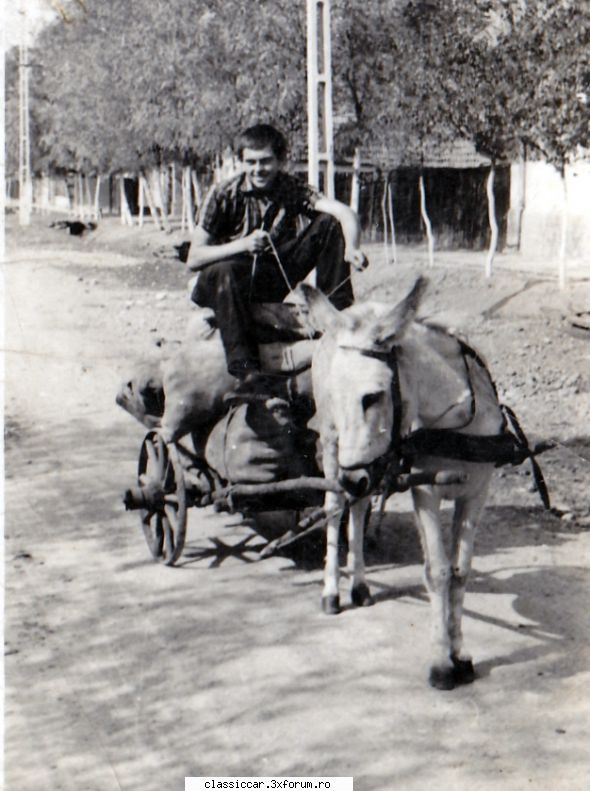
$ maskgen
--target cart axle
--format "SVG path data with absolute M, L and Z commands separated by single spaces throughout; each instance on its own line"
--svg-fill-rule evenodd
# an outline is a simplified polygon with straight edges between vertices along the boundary
M 152 512 L 163 509 L 165 502 L 165 495 L 163 490 L 156 481 L 152 481 L 145 484 L 125 490 L 123 500 L 126 510 L 147 510 Z

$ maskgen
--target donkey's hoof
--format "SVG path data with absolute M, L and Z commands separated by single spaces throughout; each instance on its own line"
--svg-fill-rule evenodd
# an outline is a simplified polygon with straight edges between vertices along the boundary
M 374 600 L 366 583 L 363 582 L 353 587 L 351 591 L 351 601 L 354 606 L 359 607 L 366 607 L 374 605 Z
M 453 667 L 453 671 L 455 683 L 463 685 L 473 683 L 476 678 L 474 667 L 471 659 L 463 660 L 456 657 L 452 657 Z
M 339 614 L 341 612 L 340 601 L 339 595 L 330 595 L 322 597 L 322 610 L 324 614 L 331 615 Z
M 438 667 L 434 666 L 430 668 L 429 682 L 432 687 L 441 690 L 453 690 L 456 684 L 455 671 L 455 667 Z

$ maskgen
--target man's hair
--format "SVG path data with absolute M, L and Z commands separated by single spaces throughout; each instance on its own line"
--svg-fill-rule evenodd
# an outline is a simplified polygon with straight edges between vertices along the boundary
M 286 139 L 282 133 L 274 127 L 268 124 L 258 124 L 250 127 L 243 131 L 237 140 L 236 149 L 236 153 L 241 159 L 245 148 L 260 150 L 269 146 L 275 155 L 280 160 L 286 159 L 288 147 Z

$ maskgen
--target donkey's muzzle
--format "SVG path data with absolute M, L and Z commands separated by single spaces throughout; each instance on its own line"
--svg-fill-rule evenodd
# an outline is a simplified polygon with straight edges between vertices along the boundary
M 368 469 L 363 467 L 357 468 L 340 468 L 338 479 L 339 484 L 341 485 L 345 492 L 355 498 L 360 498 L 366 496 L 370 493 L 372 485 L 372 478 Z

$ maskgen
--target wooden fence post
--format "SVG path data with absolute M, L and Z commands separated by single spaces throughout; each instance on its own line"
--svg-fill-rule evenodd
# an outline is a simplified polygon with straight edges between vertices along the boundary
M 387 188 L 388 194 L 388 211 L 391 233 L 391 238 L 392 260 L 395 265 L 397 262 L 397 252 L 395 227 L 393 207 L 392 186 L 388 176 Z
M 490 241 L 485 263 L 485 277 L 490 278 L 492 274 L 493 263 L 496 251 L 498 239 L 498 226 L 496 218 L 494 186 L 495 180 L 495 166 L 492 161 L 486 185 L 486 189 L 488 209 L 488 218 L 491 232 Z
M 351 189 L 350 202 L 350 208 L 358 215 L 360 202 L 360 183 L 361 161 L 361 153 L 359 148 L 357 147 L 354 152 Z
M 120 175 L 120 204 L 121 224 L 133 226 L 134 224 L 133 219 L 127 200 L 124 184 L 124 175 Z
M 420 208 L 421 216 L 425 226 L 427 238 L 429 267 L 434 266 L 434 240 L 432 232 L 432 226 L 427 211 L 425 189 L 423 169 L 421 170 L 419 180 L 420 204 Z

